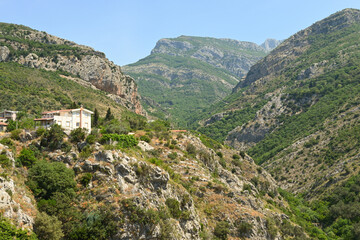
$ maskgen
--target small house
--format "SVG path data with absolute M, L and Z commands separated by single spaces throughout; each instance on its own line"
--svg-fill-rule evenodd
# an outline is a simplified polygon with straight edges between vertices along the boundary
M 0 112 L 0 118 L 5 118 L 3 119 L 11 120 L 15 121 L 16 120 L 18 111 L 2 110 L 4 111 Z
M 34 120 L 37 126 L 46 128 L 50 128 L 53 124 L 57 124 L 61 126 L 65 131 L 65 132 L 69 132 L 77 128 L 84 128 L 91 132 L 91 116 L 93 112 L 82 107 L 76 109 L 56 110 L 44 112 L 42 113 L 42 117 Z

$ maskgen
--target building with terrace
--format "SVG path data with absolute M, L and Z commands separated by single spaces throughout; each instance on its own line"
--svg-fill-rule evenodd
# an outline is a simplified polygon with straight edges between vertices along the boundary
M 34 120 L 37 127 L 50 128 L 54 124 L 58 124 L 68 133 L 73 130 L 77 128 L 85 128 L 89 132 L 91 132 L 91 116 L 93 112 L 82 107 L 76 109 L 57 110 L 44 112 L 43 111 L 42 117 Z

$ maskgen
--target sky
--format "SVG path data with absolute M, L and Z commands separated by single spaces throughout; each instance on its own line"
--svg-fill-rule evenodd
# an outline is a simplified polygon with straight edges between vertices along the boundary
M 355 8 L 360 9 L 360 0 L 354 0 L 236 0 L 100 0 L 56 0 L 0 0 L 0 22 L 20 24 L 85 45 L 91 46 L 96 50 L 104 52 L 110 60 L 121 66 L 135 62 L 149 55 L 158 40 L 162 38 L 173 38 L 181 35 L 224 38 L 228 38 L 260 44 L 268 38 L 273 38 L 281 40 L 288 38 L 293 34 L 330 15 L 345 8 Z

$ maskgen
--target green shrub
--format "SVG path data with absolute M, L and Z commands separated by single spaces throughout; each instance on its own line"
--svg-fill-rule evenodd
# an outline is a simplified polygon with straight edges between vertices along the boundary
M 236 154 L 235 153 L 232 157 L 234 160 L 239 159 L 240 159 L 240 156 Z
M 177 158 L 178 154 L 175 152 L 171 152 L 173 153 L 168 154 L 168 158 L 173 159 L 171 160 L 175 160 Z
M 46 129 L 42 127 L 41 127 L 37 129 L 36 130 L 36 135 L 39 137 L 43 135 L 46 131 Z
M 119 142 L 118 143 L 118 146 L 122 148 L 127 148 L 137 146 L 138 142 L 134 136 L 133 135 L 129 135 L 109 134 L 103 134 L 102 139 L 101 137 L 100 142 L 104 143 L 108 143 L 110 140 Z
M 80 181 L 80 183 L 85 187 L 87 187 L 90 182 L 92 178 L 92 174 L 90 173 L 85 173 L 81 176 Z
M 172 216 L 172 217 L 177 219 L 180 218 L 181 214 L 180 205 L 179 201 L 175 200 L 177 199 L 168 198 L 165 203 L 167 206 Z
M 56 216 L 50 216 L 44 212 L 39 212 L 36 217 L 34 225 L 34 231 L 37 235 L 39 239 L 54 240 L 60 240 L 64 235 L 61 229 L 62 225 L 61 221 L 58 220 Z
M 144 135 L 140 137 L 141 142 L 142 141 L 146 141 L 144 142 L 150 143 L 151 140 L 148 136 Z
M 230 223 L 223 221 L 221 221 L 217 223 L 214 230 L 214 235 L 220 239 L 225 240 L 227 239 L 227 235 L 230 233 L 229 224 Z
M 6 137 L 2 139 L 1 138 L 0 143 L 7 146 L 11 148 L 15 146 L 13 141 L 9 138 Z
M 28 231 L 20 229 L 18 229 L 7 219 L 1 216 L 0 217 L 0 233 L 1 239 L 8 240 L 36 240 L 38 239 L 35 234 L 31 233 L 28 232 Z
M 225 159 L 221 158 L 219 162 L 222 167 L 225 168 L 226 168 L 227 164 L 226 166 L 226 162 Z
M 41 140 L 41 146 L 47 147 L 52 150 L 60 149 L 62 145 L 65 134 L 60 125 L 54 124 L 51 128 L 44 133 Z
M 186 151 L 190 154 L 196 154 L 196 148 L 193 144 L 189 143 L 188 145 L 187 143 Z
M 241 222 L 237 222 L 236 225 L 237 230 L 239 233 L 239 234 L 243 236 L 243 235 L 247 235 L 247 234 L 251 233 L 253 226 L 254 225 L 245 221 L 239 221 Z
M 23 131 L 20 129 L 16 129 L 12 131 L 11 132 L 11 138 L 15 140 L 20 140 L 20 133 Z
M 86 137 L 86 142 L 89 144 L 94 144 L 96 141 L 97 137 L 95 135 L 91 134 Z
M 221 158 L 223 158 L 223 153 L 219 151 L 215 153 Z
M 91 156 L 91 155 L 93 151 L 92 147 L 90 145 L 86 145 L 81 151 L 79 155 L 80 158 L 82 159 L 86 159 Z
M 9 158 L 4 154 L 2 154 L 4 153 L 0 154 L 0 165 L 4 168 L 10 167 L 11 163 Z
M 37 161 L 30 169 L 28 175 L 27 185 L 32 191 L 37 199 L 50 199 L 56 192 L 60 192 L 72 197 L 75 196 L 76 183 L 74 180 L 74 174 L 73 170 L 66 167 L 64 163 L 58 162 L 54 162 L 50 163 L 46 161 Z
M 81 128 L 77 128 L 75 129 L 70 132 L 70 138 L 71 142 L 76 143 L 81 142 L 85 140 L 86 132 L 86 130 Z
M 27 148 L 23 148 L 21 151 L 19 157 L 18 155 L 18 160 L 20 161 L 23 166 L 31 167 L 37 160 L 34 153 L 31 149 Z

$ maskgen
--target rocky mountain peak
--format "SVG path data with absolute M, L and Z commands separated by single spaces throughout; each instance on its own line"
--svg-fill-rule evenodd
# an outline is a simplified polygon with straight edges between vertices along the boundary
M 270 38 L 268 39 L 266 39 L 260 46 L 265 49 L 265 51 L 269 52 L 274 49 L 283 41 L 279 40 L 278 40 Z

